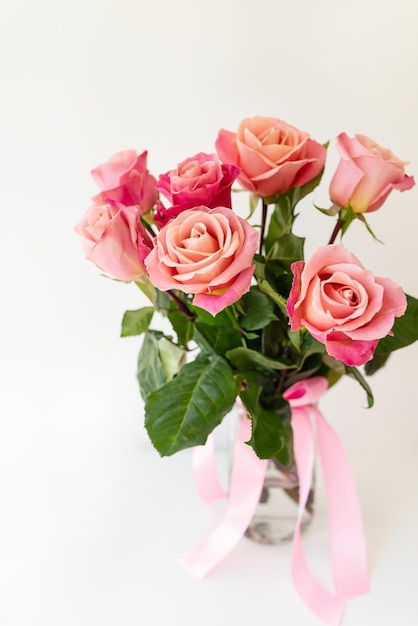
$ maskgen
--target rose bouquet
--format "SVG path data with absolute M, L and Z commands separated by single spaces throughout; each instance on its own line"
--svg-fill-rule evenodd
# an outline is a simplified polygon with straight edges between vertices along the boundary
M 183 559 L 182 565 L 202 577 L 237 544 L 250 522 L 262 490 L 268 463 L 298 475 L 297 492 L 286 489 L 299 503 L 292 555 L 292 574 L 297 591 L 308 606 L 330 625 L 338 624 L 345 599 L 368 591 L 367 571 L 360 508 L 342 446 L 315 406 L 321 394 L 345 376 L 356 380 L 366 392 L 369 408 L 374 398 L 366 378 L 385 365 L 391 353 L 418 339 L 418 301 L 389 278 L 376 276 L 340 241 L 354 220 L 360 220 L 374 238 L 365 215 L 380 208 L 392 190 L 405 191 L 416 183 L 405 172 L 405 163 L 367 137 L 338 135 L 337 145 L 341 158 L 329 187 L 330 207 L 316 209 L 331 218 L 330 239 L 304 259 L 304 239 L 293 232 L 299 202 L 320 185 L 328 148 L 280 119 L 256 117 L 242 120 L 236 132 L 221 129 L 215 142 L 216 153 L 198 153 L 156 178 L 147 170 L 147 152 L 124 151 L 91 172 L 100 189 L 76 230 L 81 237 L 87 258 L 113 279 L 134 282 L 150 300 L 150 305 L 124 313 L 121 336 L 143 335 L 138 361 L 137 376 L 145 408 L 145 427 L 155 448 L 163 457 L 192 446 L 197 456 L 203 451 L 195 481 L 202 497 L 208 502 L 223 494 L 213 475 L 212 432 L 238 402 L 242 408 L 225 517 L 212 536 Z M 328 501 L 336 595 L 330 594 L 313 576 L 302 553 L 300 539 L 304 509 L 309 505 L 314 443 L 311 417 L 315 427 Z M 233 209 L 233 183 L 249 194 L 249 217 L 243 218 Z
M 161 455 L 171 455 L 184 448 L 201 445 L 240 398 L 252 422 L 250 444 L 259 458 L 275 458 L 283 464 L 290 463 L 291 411 L 283 393 L 298 381 L 323 375 L 332 386 L 343 376 L 352 377 L 365 389 L 370 407 L 374 400 L 366 378 L 385 364 L 391 352 L 414 342 L 418 336 L 418 301 L 390 279 L 376 276 L 347 248 L 336 242 L 357 218 L 373 233 L 364 215 L 380 208 L 391 191 L 411 189 L 415 180 L 404 173 L 405 163 L 367 137 L 339 135 L 337 145 L 341 158 L 330 184 L 330 208 L 320 210 L 333 220 L 329 242 L 304 260 L 304 239 L 293 232 L 298 203 L 321 182 L 328 148 L 280 119 L 256 117 L 242 120 L 236 132 L 221 129 L 215 142 L 216 154 L 198 153 L 156 178 L 147 170 L 147 152 L 124 151 L 91 172 L 100 190 L 75 230 L 81 236 L 86 256 L 106 274 L 121 281 L 133 281 L 148 297 L 151 305 L 124 314 L 121 336 L 144 334 L 136 372 L 145 405 L 145 426 L 152 442 Z M 245 219 L 233 211 L 231 194 L 234 183 L 249 192 L 249 217 Z M 155 312 L 168 318 L 170 332 L 151 327 Z M 365 364 L 365 375 L 357 368 Z

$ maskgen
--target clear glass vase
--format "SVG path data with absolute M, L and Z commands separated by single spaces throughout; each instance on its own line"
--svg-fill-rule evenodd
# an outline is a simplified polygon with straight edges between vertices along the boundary
M 299 504 L 299 484 L 295 461 L 290 461 L 290 467 L 285 467 L 276 459 L 270 459 L 267 466 L 264 482 L 259 501 L 250 524 L 247 529 L 245 535 L 253 541 L 266 544 L 276 544 L 293 539 L 297 520 Z M 302 532 L 308 527 L 312 520 L 314 511 L 315 481 L 315 474 L 314 472 L 308 498 L 302 518 L 301 526 Z M 230 454 L 229 470 L 231 470 L 233 459 L 234 443 L 237 435 L 241 409 L 235 406 L 229 417 L 231 421 L 231 428 L 230 433 L 231 439 L 229 448 Z M 288 459 L 294 459 L 293 450 L 289 450 Z M 289 441 L 289 446 L 293 447 L 293 442 Z
M 249 538 L 260 543 L 275 544 L 292 539 L 295 529 L 297 519 L 299 503 L 299 488 L 296 467 L 289 469 L 283 466 L 275 459 L 270 459 L 268 463 L 264 483 L 259 502 L 251 522 L 245 534 Z M 304 512 L 301 525 L 302 531 L 310 524 L 313 516 L 314 492 L 314 480 L 313 480 L 307 503 Z

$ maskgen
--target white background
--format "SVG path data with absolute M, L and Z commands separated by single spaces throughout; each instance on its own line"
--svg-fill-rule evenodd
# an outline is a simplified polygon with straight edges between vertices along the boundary
M 191 475 L 189 451 L 162 461 L 146 440 L 135 371 L 139 340 L 118 338 L 123 311 L 146 304 L 137 289 L 107 280 L 82 255 L 80 242 L 73 230 L 96 191 L 88 171 L 117 151 L 128 148 L 149 149 L 149 168 L 156 176 L 197 151 L 212 151 L 219 127 L 235 130 L 241 118 L 258 114 L 283 118 L 321 141 L 332 140 L 323 185 L 306 204 L 299 221 L 300 234 L 308 236 L 307 253 L 328 240 L 332 223 L 312 208 L 312 201 L 327 206 L 327 185 L 338 160 L 333 140 L 340 131 L 367 134 L 409 163 L 407 173 L 418 175 L 417 5 L 411 0 L 315 0 L 176 0 L 16 0 L 2 3 L 0 15 L 1 112 L 0 345 L 0 626 L 125 626 L 170 623 L 175 625 L 284 624 L 313 626 L 320 623 L 299 600 L 290 581 L 290 546 L 265 548 L 244 540 L 210 577 L 200 583 L 178 568 L 175 560 L 212 529 L 220 513 L 198 502 Z M 387 368 L 370 380 L 377 400 L 374 408 L 366 411 L 364 394 L 353 381 L 345 381 L 329 393 L 320 406 L 342 439 L 352 463 L 363 508 L 370 563 L 371 593 L 348 604 L 343 626 L 415 624 L 418 615 L 416 522 L 418 513 L 417 344 L 393 355 Z M 383 245 L 373 242 L 360 225 L 354 225 L 344 241 L 376 275 L 389 276 L 418 297 L 417 265 L 418 189 L 403 193 L 393 192 L 383 208 L 369 219 Z M 326 509 L 320 481 L 316 520 L 306 540 L 307 556 L 320 576 L 327 578 Z

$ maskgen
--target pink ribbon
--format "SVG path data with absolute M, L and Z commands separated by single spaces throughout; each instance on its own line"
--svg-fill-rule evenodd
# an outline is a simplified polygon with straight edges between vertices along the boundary
M 218 476 L 215 463 L 215 459 L 214 438 L 212 432 L 208 437 L 205 445 L 193 448 L 192 464 L 196 487 L 199 494 L 202 500 L 207 503 L 211 503 L 217 500 L 228 497 L 220 482 Z
M 346 599 L 369 592 L 365 541 L 360 507 L 354 481 L 346 454 L 336 434 L 327 423 L 315 405 L 327 388 L 327 380 L 322 377 L 314 377 L 297 383 L 285 392 L 284 396 L 291 406 L 295 456 L 299 481 L 299 507 L 293 542 L 291 571 L 295 587 L 303 601 L 318 617 L 331 626 L 339 626 Z M 180 564 L 201 579 L 218 564 L 235 546 L 244 534 L 251 520 L 259 500 L 268 461 L 259 459 L 245 442 L 250 438 L 250 422 L 243 410 L 235 446 L 229 496 L 223 518 L 217 528 L 200 545 L 180 559 Z M 335 593 L 331 593 L 316 579 L 308 565 L 302 547 L 301 521 L 311 487 L 314 459 L 314 438 L 311 416 L 314 422 L 328 505 L 331 548 Z M 207 446 L 196 448 L 194 464 L 198 471 L 196 478 L 198 489 L 203 499 L 207 502 L 219 497 L 222 489 L 216 475 L 214 460 L 213 440 Z
M 299 481 L 299 507 L 292 552 L 292 575 L 295 586 L 300 596 L 308 607 L 325 622 L 331 626 L 336 626 L 340 623 L 346 599 L 366 593 L 369 589 L 366 550 L 361 510 L 354 481 L 346 454 L 339 439 L 314 404 L 327 389 L 327 380 L 321 377 L 315 377 L 295 384 L 285 392 L 284 396 L 291 406 L 294 449 Z M 318 453 L 321 463 L 329 513 L 329 522 L 335 594 L 331 593 L 315 578 L 306 561 L 303 551 L 301 537 L 301 521 L 311 486 L 314 457 L 314 438 L 310 413 L 314 418 L 318 447 Z
M 268 460 L 260 460 L 254 453 L 251 447 L 243 443 L 251 437 L 251 425 L 245 413 L 241 412 L 238 434 L 235 442 L 229 494 L 226 509 L 219 525 L 203 542 L 180 559 L 179 564 L 197 577 L 202 578 L 210 572 L 238 543 L 247 529 L 260 498 Z M 197 478 L 196 483 L 202 497 L 207 502 L 212 495 L 217 494 L 222 487 L 216 484 L 218 479 L 213 475 L 207 477 L 207 486 L 204 475 Z M 194 449 L 194 467 L 214 467 L 211 462 L 207 462 L 205 446 Z M 213 446 L 213 441 L 208 445 Z

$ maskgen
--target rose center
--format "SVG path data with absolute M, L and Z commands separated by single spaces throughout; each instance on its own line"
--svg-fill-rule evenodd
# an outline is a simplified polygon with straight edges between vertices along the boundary
M 385 160 L 390 160 L 392 155 L 391 151 L 389 149 L 385 148 L 382 147 L 377 144 L 376 144 L 371 147 L 370 152 L 374 155 L 378 156 L 384 159 Z
M 181 176 L 187 178 L 193 178 L 197 176 L 198 174 L 199 167 L 199 163 L 195 161 L 192 161 L 183 166 L 183 167 L 181 171 Z
M 190 230 L 190 236 L 182 240 L 182 247 L 188 250 L 197 252 L 202 255 L 206 255 L 211 254 L 219 249 L 218 241 L 208 232 L 206 223 L 201 222 L 196 222 Z
M 334 307 L 336 306 L 340 306 L 352 308 L 359 306 L 361 299 L 357 290 L 352 286 L 336 282 L 324 284 L 324 294 L 328 302 L 328 306 Z
M 359 303 L 358 295 L 352 288 L 348 287 L 341 287 L 338 291 L 341 296 L 345 301 L 349 303 L 350 306 L 355 306 Z

